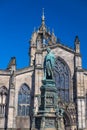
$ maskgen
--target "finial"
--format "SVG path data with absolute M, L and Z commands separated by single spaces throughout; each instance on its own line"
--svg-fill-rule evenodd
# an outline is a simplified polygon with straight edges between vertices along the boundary
M 46 19 L 45 18 L 44 13 L 44 7 L 42 10 L 42 20 Z
M 76 53 L 80 53 L 80 41 L 78 36 L 75 37 L 74 48 Z
M 80 42 L 79 37 L 77 35 L 75 38 L 75 43 L 79 44 Z
M 45 24 L 45 20 L 44 11 L 44 7 L 42 10 L 42 24 Z

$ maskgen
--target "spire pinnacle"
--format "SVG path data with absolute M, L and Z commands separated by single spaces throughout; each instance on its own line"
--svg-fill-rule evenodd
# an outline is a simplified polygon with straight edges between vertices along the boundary
M 43 26 L 45 24 L 45 20 L 44 11 L 44 7 L 42 10 L 42 22 Z
M 79 37 L 77 35 L 75 38 L 75 43 L 79 44 L 80 42 Z

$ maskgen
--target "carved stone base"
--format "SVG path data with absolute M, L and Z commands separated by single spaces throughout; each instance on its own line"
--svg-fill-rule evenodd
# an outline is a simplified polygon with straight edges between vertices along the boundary
M 56 125 L 56 113 L 55 115 L 56 111 L 57 103 L 58 99 L 57 94 L 57 88 L 55 86 L 55 82 L 53 80 L 49 80 L 47 79 L 42 81 L 43 84 L 40 89 L 41 91 L 41 104 L 39 108 L 39 112 L 38 110 L 37 115 L 34 115 L 33 122 L 34 126 L 33 124 L 33 128 L 36 128 L 36 130 L 57 130 Z
M 50 129 L 54 130 L 58 130 L 56 128 L 56 118 L 54 114 L 49 114 L 51 115 L 43 113 L 46 115 L 40 114 L 42 115 L 37 115 L 35 118 L 35 128 L 39 130 L 52 130 Z

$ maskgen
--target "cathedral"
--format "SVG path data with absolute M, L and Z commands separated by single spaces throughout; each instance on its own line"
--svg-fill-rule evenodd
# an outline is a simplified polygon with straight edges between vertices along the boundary
M 51 51 L 55 56 L 56 57 L 54 69 L 54 75 L 55 83 L 57 90 L 58 100 L 57 102 L 59 107 L 63 109 L 64 110 L 63 119 L 63 126 L 64 128 L 60 130 L 87 130 L 87 91 L 87 86 L 86 88 L 87 82 L 87 70 L 83 69 L 82 66 L 82 60 L 80 50 L 80 41 L 77 35 L 75 38 L 74 43 L 74 49 L 72 49 L 62 44 L 59 40 L 55 35 L 54 32 L 50 32 L 47 27 L 45 23 L 45 19 L 44 12 L 43 12 L 41 20 L 41 25 L 40 25 L 38 30 L 34 30 L 34 31 L 29 42 L 30 43 L 29 54 L 30 59 L 30 63 L 29 67 L 26 67 L 22 69 L 16 69 L 16 58 L 12 57 L 6 69 L 4 70 L 0 70 L 0 128 L 4 130 L 5 129 L 14 128 L 18 130 L 19 129 L 32 129 L 33 119 L 33 115 L 37 115 L 38 113 L 39 107 L 41 103 L 41 91 L 42 81 L 44 74 L 43 67 L 44 59 L 47 53 L 47 47 L 49 47 Z M 52 125 L 52 122 L 47 121 L 48 125 Z

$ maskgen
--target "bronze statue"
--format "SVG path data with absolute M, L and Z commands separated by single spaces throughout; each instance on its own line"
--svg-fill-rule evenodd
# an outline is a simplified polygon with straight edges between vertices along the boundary
M 55 61 L 55 57 L 53 53 L 52 53 L 50 48 L 47 48 L 47 55 L 45 56 L 44 63 L 44 79 L 53 79 L 53 72 Z

